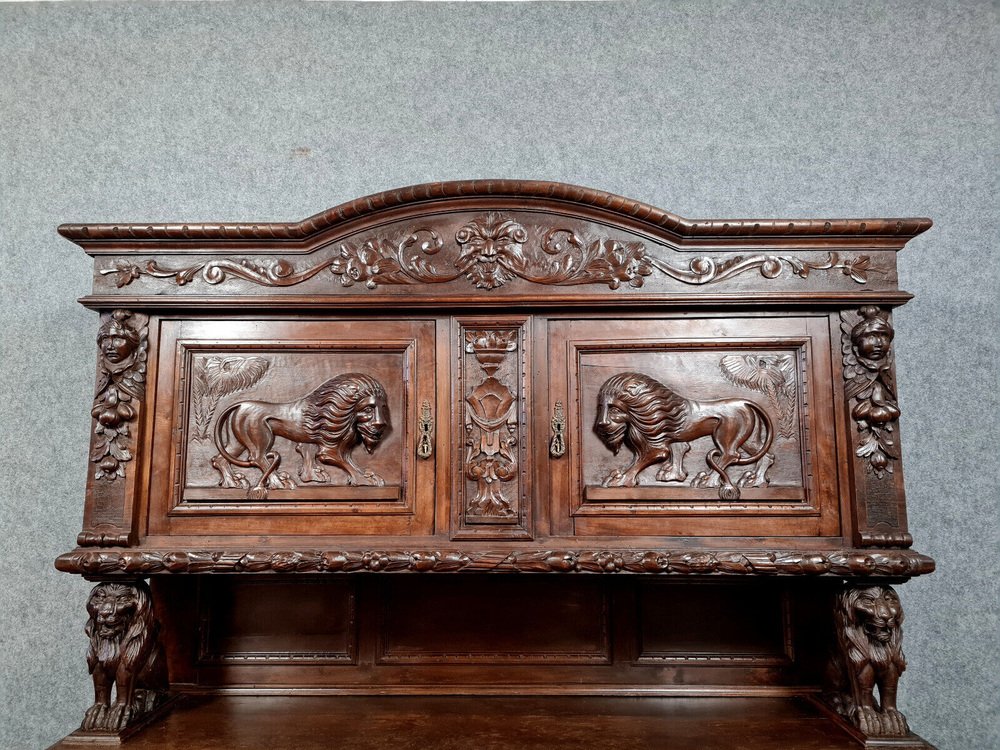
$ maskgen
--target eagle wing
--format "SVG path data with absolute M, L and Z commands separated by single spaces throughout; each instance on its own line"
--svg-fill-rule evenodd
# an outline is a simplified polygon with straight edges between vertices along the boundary
M 205 376 L 211 390 L 219 398 L 250 387 L 258 382 L 264 375 L 269 367 L 269 360 L 259 357 L 212 357 L 207 361 L 205 369 Z
M 735 384 L 764 393 L 772 393 L 785 383 L 786 377 L 780 368 L 762 357 L 751 355 L 726 355 L 721 360 L 720 367 L 726 378 Z

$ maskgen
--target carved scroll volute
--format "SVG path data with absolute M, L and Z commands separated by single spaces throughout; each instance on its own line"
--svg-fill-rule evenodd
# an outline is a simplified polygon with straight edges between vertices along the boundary
M 520 319 L 516 325 L 490 327 L 462 326 L 462 350 L 460 383 L 461 421 L 459 429 L 464 434 L 465 448 L 462 464 L 462 496 L 458 526 L 471 529 L 472 536 L 497 534 L 501 537 L 524 536 L 527 510 L 524 506 L 524 454 L 527 430 L 524 418 L 527 383 L 526 353 L 522 347 L 523 323 Z
M 137 451 L 139 421 L 145 395 L 148 348 L 148 316 L 120 309 L 102 315 L 98 336 L 98 373 L 92 410 L 93 424 L 90 455 L 92 470 L 88 483 L 88 501 L 84 529 L 78 537 L 80 546 L 111 546 L 128 544 L 131 532 L 131 522 L 128 500 L 134 478 L 129 472 Z
M 897 402 L 892 344 L 894 333 L 888 312 L 874 306 L 864 306 L 859 311 L 841 311 L 842 347 L 846 402 L 857 437 L 854 443 L 856 490 L 858 495 L 857 542 L 863 546 L 909 546 L 912 538 L 907 534 L 901 473 L 899 469 L 898 434 L 898 419 L 901 412 Z
M 834 606 L 835 643 L 828 670 L 825 699 L 842 717 L 869 737 L 902 737 L 909 734 L 907 721 L 897 708 L 896 699 L 899 678 L 906 667 L 902 647 L 903 610 L 897 593 L 888 585 L 847 585 L 837 593 Z
M 165 655 L 159 637 L 160 627 L 153 610 L 152 595 L 145 580 L 99 583 L 91 592 L 86 605 L 89 617 L 85 630 L 90 642 L 87 659 L 94 686 L 94 702 L 86 712 L 80 729 L 85 732 L 99 734 L 116 734 L 141 721 L 164 703 L 167 697 L 168 683 Z

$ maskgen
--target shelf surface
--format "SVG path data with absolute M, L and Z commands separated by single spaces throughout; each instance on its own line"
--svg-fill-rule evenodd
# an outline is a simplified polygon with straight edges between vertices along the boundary
M 162 719 L 125 742 L 125 748 L 140 750 L 265 750 L 328 750 L 331 746 L 359 750 L 470 750 L 552 750 L 666 748 L 673 750 L 773 750 L 784 747 L 799 750 L 858 750 L 861 746 L 822 711 L 803 698 L 524 697 L 426 696 L 304 697 L 189 696 Z M 94 744 L 70 736 L 49 750 L 94 749 Z M 930 747 L 917 739 L 911 747 Z

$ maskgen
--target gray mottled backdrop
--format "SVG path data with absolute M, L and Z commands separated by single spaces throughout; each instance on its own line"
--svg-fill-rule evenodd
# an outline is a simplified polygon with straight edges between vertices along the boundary
M 74 301 L 88 291 L 89 259 L 53 231 L 63 221 L 294 220 L 356 196 L 417 182 L 478 177 L 517 177 L 566 181 L 616 192 L 689 216 L 933 216 L 936 226 L 901 254 L 901 281 L 917 298 L 895 315 L 911 528 L 919 549 L 938 559 L 938 573 L 902 586 L 910 667 L 902 682 L 902 705 L 914 728 L 945 750 L 998 748 L 998 607 L 997 456 L 998 326 L 998 12 L 990 2 L 702 2 L 507 4 L 0 4 L 0 280 L 3 292 L 0 380 L 0 748 L 41 748 L 74 728 L 90 698 L 82 631 L 87 584 L 53 570 L 52 558 L 71 547 L 80 526 L 93 380 L 95 316 Z

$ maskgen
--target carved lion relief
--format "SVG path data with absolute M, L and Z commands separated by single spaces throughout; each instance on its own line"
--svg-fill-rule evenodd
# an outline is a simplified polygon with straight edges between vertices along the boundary
M 896 708 L 896 697 L 899 678 L 906 665 L 901 645 L 903 612 L 899 597 L 889 585 L 849 586 L 838 594 L 835 613 L 836 644 L 828 672 L 828 689 L 826 698 L 837 711 L 866 734 L 872 736 L 905 736 L 909 731 L 905 717 Z M 877 700 L 874 692 L 878 688 Z
M 603 481 L 604 487 L 633 487 L 639 485 L 639 473 L 655 464 L 664 464 L 656 474 L 656 480 L 662 482 L 684 482 L 688 476 L 683 466 L 684 455 L 691 449 L 688 443 L 702 437 L 711 436 L 714 447 L 704 456 L 711 472 L 699 474 L 694 481 L 695 486 L 718 486 L 720 499 L 734 501 L 740 498 L 740 487 L 768 485 L 767 470 L 775 460 L 769 452 L 775 434 L 771 418 L 758 403 L 745 399 L 691 400 L 679 395 L 662 383 L 642 373 L 622 372 L 607 379 L 600 388 L 594 429 L 606 446 L 617 454 L 624 444 L 634 454 L 633 461 L 626 467 L 614 469 Z M 729 467 L 756 465 L 755 469 L 746 471 L 734 485 L 727 472 Z
M 154 709 L 165 700 L 168 685 L 165 658 L 158 637 L 159 626 L 153 612 L 151 595 L 145 581 L 130 583 L 100 583 L 92 590 L 87 603 L 89 618 L 85 630 L 90 642 L 87 658 L 88 667 L 94 681 L 95 702 L 86 712 L 81 728 L 86 731 L 116 733 Z
M 221 476 L 219 484 L 225 488 L 247 488 L 247 499 L 262 500 L 267 498 L 269 489 L 294 489 L 296 485 L 287 472 L 279 470 L 283 457 L 273 449 L 275 438 L 280 437 L 295 443 L 303 462 L 298 476 L 305 482 L 322 482 L 330 479 L 315 461 L 346 471 L 348 485 L 383 486 L 384 481 L 381 476 L 358 465 L 352 455 L 354 448 L 361 443 L 370 455 L 391 426 L 385 388 L 375 379 L 363 373 L 344 373 L 328 380 L 300 399 L 282 403 L 249 400 L 233 403 L 221 412 L 215 426 L 214 435 L 217 452 L 211 463 Z M 233 471 L 234 467 L 258 469 L 260 476 L 252 486 L 244 474 Z

